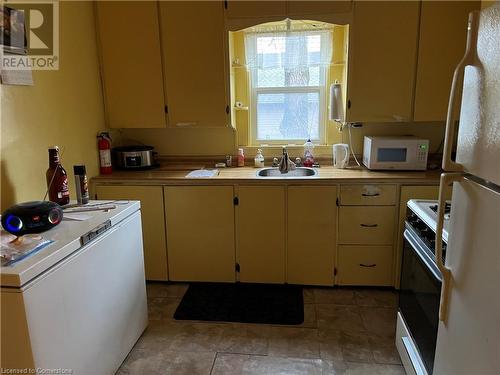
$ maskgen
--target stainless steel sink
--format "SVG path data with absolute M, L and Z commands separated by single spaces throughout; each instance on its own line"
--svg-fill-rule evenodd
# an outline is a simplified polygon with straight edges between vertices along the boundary
M 317 175 L 317 171 L 312 168 L 303 167 L 299 167 L 293 170 L 291 170 L 287 173 L 281 173 L 278 168 L 263 168 L 257 172 L 257 177 L 264 177 L 285 178 L 308 177 L 312 177 Z

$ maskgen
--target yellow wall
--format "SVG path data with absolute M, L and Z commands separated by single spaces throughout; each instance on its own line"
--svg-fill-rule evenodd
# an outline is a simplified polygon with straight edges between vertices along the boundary
M 165 129 L 122 129 L 116 137 L 114 134 L 115 144 L 137 144 L 138 142 L 149 145 L 154 146 L 156 151 L 161 155 L 168 156 L 210 156 L 230 154 L 235 153 L 236 147 L 235 143 L 236 133 L 232 127 L 224 127 L 222 124 L 221 127 L 165 128 Z
M 96 134 L 104 128 L 103 103 L 98 71 L 98 64 L 94 25 L 93 4 L 89 2 L 60 2 L 60 71 L 39 71 L 33 72 L 35 86 L 30 87 L 1 85 L 1 205 L 3 209 L 16 202 L 42 199 L 46 189 L 45 172 L 48 166 L 48 145 L 59 145 L 63 151 L 62 162 L 69 175 L 71 197 L 75 199 L 73 170 L 73 165 L 82 163 L 86 165 L 89 177 L 98 174 L 98 155 L 96 145 Z

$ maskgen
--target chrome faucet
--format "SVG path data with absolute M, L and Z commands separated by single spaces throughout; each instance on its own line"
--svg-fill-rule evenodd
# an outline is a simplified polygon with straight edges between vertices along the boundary
M 286 146 L 283 146 L 283 154 L 282 158 L 279 163 L 279 167 L 278 165 L 279 171 L 283 174 L 287 173 L 291 170 L 294 170 L 296 167 L 295 163 L 290 160 Z

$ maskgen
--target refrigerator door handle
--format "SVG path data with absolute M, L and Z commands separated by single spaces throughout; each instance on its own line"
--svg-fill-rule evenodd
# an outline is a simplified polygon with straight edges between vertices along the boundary
M 457 98 L 457 94 L 461 88 L 460 84 L 463 80 L 465 67 L 469 65 L 473 65 L 477 55 L 477 43 L 479 19 L 479 12 L 474 11 L 469 14 L 467 39 L 465 54 L 455 69 L 452 81 L 447 114 L 445 137 L 443 152 L 442 168 L 446 171 L 462 171 L 464 166 L 451 160 L 451 154 L 454 141 L 456 128 L 454 122 L 455 120 L 454 115 Z
M 446 324 L 448 312 L 448 300 L 451 278 L 452 278 L 451 269 L 445 265 L 443 261 L 442 240 L 443 229 L 445 212 L 444 208 L 446 203 L 445 192 L 447 187 L 454 182 L 458 182 L 464 180 L 464 175 L 461 173 L 442 173 L 440 179 L 439 198 L 438 205 L 436 231 L 435 245 L 436 263 L 442 275 L 442 281 L 441 298 L 439 312 L 439 319 Z

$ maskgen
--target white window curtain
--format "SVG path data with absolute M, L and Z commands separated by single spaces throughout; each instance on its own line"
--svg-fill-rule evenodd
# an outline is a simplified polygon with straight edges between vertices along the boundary
M 249 70 L 256 69 L 262 70 L 271 69 L 287 69 L 291 70 L 311 67 L 326 66 L 331 65 L 332 55 L 332 30 L 328 29 L 324 30 L 286 31 L 264 32 L 250 32 L 245 34 L 245 41 L 246 63 Z
M 252 130 L 253 143 L 305 140 L 309 138 L 320 143 L 324 137 L 324 130 L 325 102 L 324 97 L 326 68 L 331 64 L 332 56 L 332 30 L 328 29 L 318 30 L 285 31 L 281 30 L 272 31 L 246 32 L 245 37 L 246 64 L 251 75 L 253 123 Z

